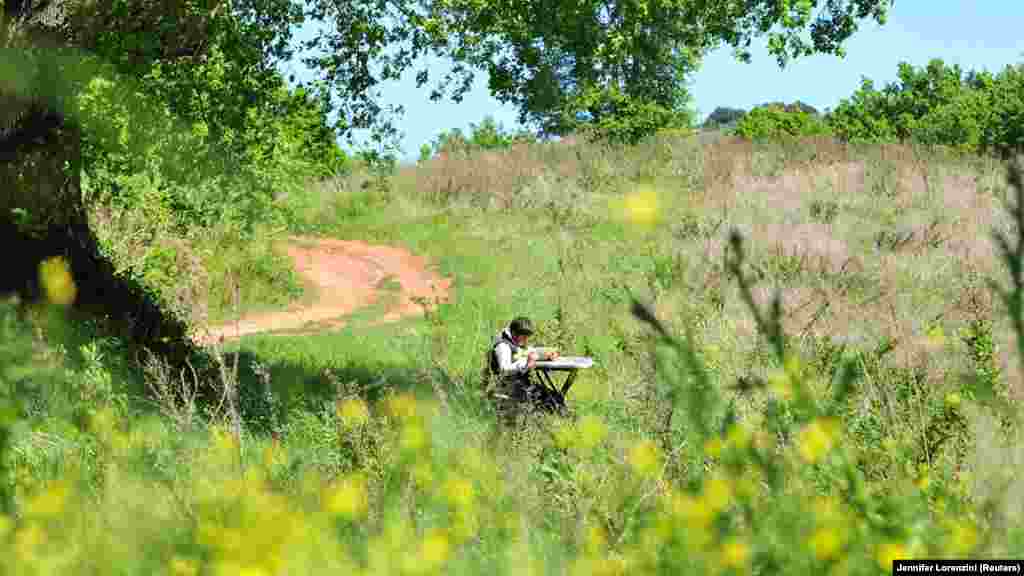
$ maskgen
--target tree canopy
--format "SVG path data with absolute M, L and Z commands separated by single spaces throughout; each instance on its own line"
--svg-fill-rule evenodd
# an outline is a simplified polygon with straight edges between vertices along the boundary
M 220 81 L 225 89 L 207 100 L 225 122 L 277 81 L 276 69 L 282 62 L 301 61 L 311 68 L 316 80 L 308 89 L 320 102 L 329 103 L 338 123 L 331 127 L 343 135 L 358 129 L 371 129 L 379 142 L 394 136 L 398 109 L 386 109 L 381 102 L 383 84 L 414 68 L 422 55 L 432 54 L 452 61 L 455 67 L 445 76 L 433 79 L 432 97 L 462 99 L 477 72 L 488 72 L 492 95 L 518 108 L 521 122 L 548 134 L 562 134 L 594 124 L 633 140 L 657 128 L 692 123 L 686 80 L 708 51 L 723 45 L 733 46 L 739 59 L 748 60 L 753 39 L 767 37 L 768 51 L 782 64 L 811 53 L 843 54 L 843 44 L 866 18 L 883 23 L 892 0 L 419 0 L 187 0 L 175 3 L 144 0 L 6 0 L 3 44 L 25 30 L 44 29 L 54 38 L 116 66 L 119 73 L 142 77 L 158 73 L 166 97 L 178 113 L 194 113 L 197 104 L 182 102 L 183 94 L 195 94 L 195 67 L 219 58 L 228 64 Z M 311 38 L 300 40 L 295 32 L 307 24 L 317 30 Z M 429 70 L 416 70 L 420 87 L 432 82 Z
M 753 39 L 766 36 L 768 49 L 782 67 L 795 58 L 816 53 L 843 55 L 843 43 L 856 32 L 861 21 L 871 19 L 883 24 L 892 0 L 584 0 L 428 0 L 427 28 L 438 45 L 461 66 L 455 70 L 464 80 L 453 84 L 462 91 L 474 69 L 488 71 L 491 91 L 500 101 L 517 106 L 521 122 L 534 124 L 544 132 L 563 135 L 585 123 L 603 125 L 627 139 L 634 140 L 658 128 L 690 120 L 685 80 L 708 51 L 726 44 L 733 47 L 738 58 L 749 62 Z

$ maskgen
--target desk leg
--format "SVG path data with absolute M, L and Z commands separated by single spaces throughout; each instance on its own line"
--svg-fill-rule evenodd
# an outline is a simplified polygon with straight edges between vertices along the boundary
M 571 370 L 561 390 L 562 395 L 564 398 L 572 385 L 576 376 L 577 372 L 576 370 Z
M 540 370 L 542 380 L 545 385 L 552 390 L 557 390 L 557 388 L 554 384 L 547 370 Z

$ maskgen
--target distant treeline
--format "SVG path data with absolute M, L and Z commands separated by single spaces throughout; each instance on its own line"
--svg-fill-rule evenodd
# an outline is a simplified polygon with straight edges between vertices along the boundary
M 758 139 L 794 136 L 831 135 L 849 142 L 896 142 L 946 146 L 968 152 L 1003 153 L 1024 150 L 1024 64 L 1006 66 L 1000 73 L 966 71 L 935 58 L 924 67 L 916 67 L 901 62 L 897 80 L 878 90 L 870 79 L 864 79 L 859 89 L 833 109 L 822 112 L 800 100 L 793 103 L 771 102 L 746 110 L 728 107 L 717 107 L 700 126 L 704 129 L 728 131 L 747 138 Z

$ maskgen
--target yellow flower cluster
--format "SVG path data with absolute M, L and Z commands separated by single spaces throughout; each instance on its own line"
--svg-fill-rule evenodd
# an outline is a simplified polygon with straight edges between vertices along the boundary
M 769 390 L 779 398 L 788 401 L 794 399 L 796 392 L 796 387 L 803 385 L 803 366 L 798 356 L 794 354 L 788 354 L 782 368 L 774 370 L 768 377 L 768 384 Z
M 619 201 L 619 205 L 615 211 L 628 223 L 639 228 L 649 228 L 656 224 L 659 219 L 660 205 L 658 193 L 654 187 L 648 186 L 641 186 L 628 194 Z
M 359 398 L 351 398 L 340 402 L 337 408 L 337 414 L 339 419 L 346 428 L 358 428 L 367 424 L 370 418 L 370 413 L 366 402 Z
M 358 426 L 363 434 L 376 430 L 378 414 L 388 417 L 374 465 L 333 476 L 310 468 L 283 490 L 273 472 L 279 465 L 281 448 L 272 443 L 252 447 L 223 426 L 212 426 L 208 446 L 191 456 L 190 476 L 174 488 L 191 514 L 180 533 L 193 533 L 187 545 L 168 550 L 160 573 L 172 575 L 322 573 L 429 575 L 466 571 L 481 550 L 507 557 L 513 574 L 546 569 L 532 548 L 530 501 L 512 468 L 473 440 L 452 447 L 432 440 L 430 413 L 410 395 L 397 395 L 372 408 L 360 398 L 339 402 L 335 408 L 346 434 Z M 652 439 L 641 439 L 624 446 L 624 461 L 614 461 L 620 447 L 605 420 L 591 414 L 555 432 L 556 443 L 573 449 L 573 477 L 558 479 L 579 492 L 566 508 L 589 498 L 587 512 L 578 532 L 579 551 L 564 571 L 572 574 L 633 575 L 671 573 L 701 573 L 723 576 L 750 573 L 759 554 L 796 541 L 797 546 L 786 550 L 796 568 L 813 561 L 837 575 L 849 564 L 867 559 L 888 571 L 893 559 L 915 554 L 920 541 L 936 542 L 942 553 L 962 556 L 976 552 L 982 537 L 979 526 L 962 517 L 949 521 L 940 503 L 924 534 L 904 542 L 879 538 L 856 510 L 834 496 L 819 496 L 806 477 L 787 479 L 784 490 L 767 493 L 766 472 L 751 459 L 736 460 L 752 447 L 762 449 L 769 443 L 756 421 L 744 420 L 699 446 L 710 460 L 726 457 L 721 463 L 707 462 L 698 491 L 679 490 L 662 471 L 666 456 Z M 79 501 L 73 481 L 61 479 L 19 497 L 20 523 L 0 515 L 0 552 L 34 567 L 54 565 L 54 558 L 82 556 L 87 545 L 70 551 L 70 530 L 58 526 Z M 819 417 L 800 429 L 788 457 L 780 461 L 786 474 L 808 468 L 803 464 L 820 462 L 839 444 L 839 421 Z M 156 445 L 148 430 L 129 430 L 114 412 L 98 412 L 92 429 L 127 449 Z M 764 537 L 766 522 L 796 513 L 801 521 Z M 564 493 L 540 493 L 537 504 L 558 513 Z M 606 520 L 624 512 L 637 515 L 624 524 Z M 175 518 L 146 518 L 144 524 L 163 526 Z M 104 480 L 120 489 L 119 477 L 110 474 Z M 89 526 L 109 519 L 90 517 Z M 923 479 L 930 470 L 913 468 Z
M 568 423 L 560 425 L 556 430 L 555 435 L 556 442 L 560 447 L 580 450 L 586 452 L 596 448 L 604 442 L 608 435 L 608 427 L 599 417 L 592 415 L 585 415 L 576 423 Z
M 633 470 L 642 477 L 649 477 L 658 473 L 661 460 L 660 452 L 656 444 L 650 440 L 642 440 L 633 446 L 629 453 L 628 460 Z
M 278 573 L 283 569 L 293 547 L 300 547 L 312 530 L 300 511 L 294 509 L 285 497 L 272 491 L 257 467 L 247 472 L 243 477 L 225 482 L 222 489 L 200 503 L 199 510 L 198 543 L 212 553 L 212 573 L 217 574 L 237 574 L 270 575 Z
M 948 532 L 946 540 L 946 546 L 949 553 L 954 556 L 964 557 L 974 552 L 980 541 L 978 531 L 974 524 L 968 520 L 947 520 L 946 525 Z
M 875 557 L 879 567 L 886 571 L 892 571 L 894 561 L 900 559 L 909 559 L 909 550 L 903 543 L 887 541 L 882 543 L 877 547 Z
M 327 489 L 324 498 L 325 510 L 351 520 L 359 520 L 366 516 L 368 508 L 368 500 L 367 483 L 365 477 L 361 474 L 356 473 L 342 478 Z
M 51 303 L 65 306 L 73 303 L 77 295 L 77 288 L 66 260 L 60 256 L 55 256 L 42 261 L 39 266 L 39 279 L 47 298 Z
M 823 561 L 836 560 L 842 552 L 845 545 L 845 538 L 848 522 L 847 518 L 840 502 L 837 498 L 829 496 L 816 499 L 813 506 L 814 510 L 815 528 L 808 542 L 808 546 L 816 558 Z
M 742 570 L 748 566 L 751 554 L 749 546 L 744 542 L 738 539 L 730 539 L 721 546 L 720 553 L 720 563 L 725 569 Z
M 812 464 L 819 461 L 832 450 L 838 439 L 840 431 L 840 424 L 837 419 L 827 418 L 820 418 L 812 421 L 799 432 L 797 440 L 797 450 L 801 458 L 806 462 Z

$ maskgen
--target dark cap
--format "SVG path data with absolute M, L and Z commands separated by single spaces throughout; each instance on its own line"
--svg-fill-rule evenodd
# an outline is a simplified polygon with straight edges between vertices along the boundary
M 512 334 L 517 336 L 522 335 L 532 335 L 534 331 L 532 323 L 528 318 L 520 316 L 512 320 L 510 324 L 510 330 Z

